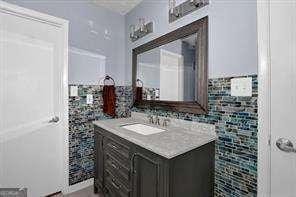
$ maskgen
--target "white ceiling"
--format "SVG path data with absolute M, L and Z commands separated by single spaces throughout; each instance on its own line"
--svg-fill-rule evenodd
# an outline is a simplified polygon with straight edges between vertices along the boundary
M 95 4 L 99 5 L 97 6 L 102 6 L 107 8 L 111 10 L 120 14 L 124 15 L 126 14 L 142 1 L 143 0 L 93 0 Z

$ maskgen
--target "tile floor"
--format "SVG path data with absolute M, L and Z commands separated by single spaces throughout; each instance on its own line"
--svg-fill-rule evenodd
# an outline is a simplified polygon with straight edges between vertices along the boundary
M 54 197 L 103 197 L 101 196 L 93 193 L 93 186 L 92 186 L 85 188 L 81 190 L 77 191 L 73 193 L 67 194 L 65 195 L 61 194 L 53 196 Z

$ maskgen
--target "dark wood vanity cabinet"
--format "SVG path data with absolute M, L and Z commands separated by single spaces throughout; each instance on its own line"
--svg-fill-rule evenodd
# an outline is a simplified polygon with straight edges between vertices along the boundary
M 171 159 L 167 159 L 137 145 L 119 137 L 107 131 L 95 126 L 95 184 L 94 188 L 95 192 L 101 192 L 106 197 L 209 197 L 213 196 L 214 184 L 214 142 L 212 142 Z
M 104 160 L 103 155 L 103 137 L 101 133 L 97 132 L 95 132 L 95 150 L 94 148 L 95 157 L 96 157 L 94 162 L 95 164 L 95 169 L 94 178 L 96 182 L 97 187 L 95 187 L 95 192 L 97 192 L 97 188 L 103 188 L 103 172 L 104 170 L 103 165 Z

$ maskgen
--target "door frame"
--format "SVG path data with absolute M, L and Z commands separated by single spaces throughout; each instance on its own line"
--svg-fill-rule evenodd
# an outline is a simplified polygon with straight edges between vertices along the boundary
M 257 196 L 267 197 L 271 196 L 271 143 L 270 139 L 271 135 L 271 119 L 270 121 L 271 113 L 271 89 L 270 91 L 271 83 L 271 77 L 270 42 L 270 4 L 272 0 L 263 0 L 261 1 L 257 1 L 257 18 L 258 52 L 258 166 L 257 170 L 258 176 L 257 182 L 258 192 Z
M 61 115 L 60 118 L 60 124 L 62 124 L 63 130 L 63 155 L 63 172 L 60 172 L 64 174 L 62 182 L 63 186 L 62 190 L 65 191 L 68 189 L 69 185 L 68 178 L 69 180 L 69 143 L 68 112 L 68 37 L 69 21 L 59 18 L 28 9 L 8 3 L 4 2 L 0 0 L 0 12 L 9 14 L 13 15 L 30 20 L 48 24 L 56 27 L 60 29 L 60 35 L 63 42 L 60 46 L 60 50 L 63 54 L 63 62 L 60 66 L 62 71 L 61 75 L 62 81 L 60 85 L 60 93 L 62 101 L 60 105 L 59 111 Z

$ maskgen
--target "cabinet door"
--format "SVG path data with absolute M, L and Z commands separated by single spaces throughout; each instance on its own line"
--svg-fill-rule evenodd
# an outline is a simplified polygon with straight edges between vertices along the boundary
M 132 192 L 133 196 L 131 197 L 159 197 L 160 173 L 160 165 L 157 161 L 150 158 L 144 155 L 137 153 L 136 152 L 133 156 L 132 161 L 132 177 L 133 187 Z
M 101 190 L 103 186 L 103 173 L 104 169 L 103 164 L 104 166 L 103 153 L 103 137 L 100 133 L 96 131 L 95 134 L 95 173 L 94 178 L 95 176 L 97 186 L 100 187 Z

